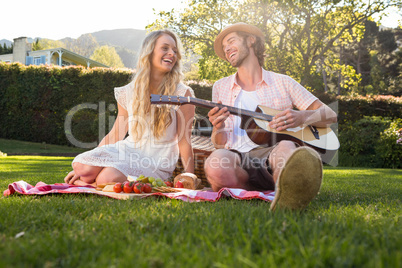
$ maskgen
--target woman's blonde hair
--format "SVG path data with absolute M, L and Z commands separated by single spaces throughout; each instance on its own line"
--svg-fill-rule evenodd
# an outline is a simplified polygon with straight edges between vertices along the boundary
M 132 106 L 133 110 L 134 121 L 130 130 L 129 133 L 135 141 L 139 141 L 144 133 L 146 124 L 150 124 L 153 128 L 153 133 L 155 138 L 159 138 L 162 137 L 167 128 L 172 122 L 172 118 L 170 112 L 170 106 L 165 105 L 159 106 L 151 105 L 150 100 L 150 84 L 151 64 L 153 53 L 157 39 L 164 34 L 171 36 L 175 40 L 177 51 L 177 60 L 171 71 L 165 75 L 158 89 L 158 94 L 165 95 L 173 95 L 179 82 L 181 81 L 183 75 L 181 69 L 181 43 L 177 35 L 168 29 L 154 31 L 147 35 L 142 44 L 139 57 L 137 64 L 137 72 L 133 80 L 134 85 L 133 87 L 132 97 L 134 101 Z M 146 115 L 151 113 L 151 122 L 147 122 Z

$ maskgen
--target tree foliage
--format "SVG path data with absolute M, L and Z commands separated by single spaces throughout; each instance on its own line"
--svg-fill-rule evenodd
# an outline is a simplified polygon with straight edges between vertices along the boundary
M 36 39 L 32 44 L 32 51 L 35 51 L 42 50 L 41 44 L 40 43 L 40 39 Z
M 13 46 L 12 44 L 9 48 L 6 44 L 5 42 L 2 47 L 0 44 L 0 55 L 8 54 L 12 54 L 13 52 Z
M 125 66 L 124 65 L 120 57 L 117 53 L 114 47 L 106 46 L 101 46 L 95 50 L 91 57 L 90 56 L 91 59 L 112 67 L 118 68 L 122 68 Z
M 285 0 L 281 1 L 267 0 L 247 0 L 234 2 L 225 0 L 192 0 L 188 2 L 188 7 L 179 11 L 175 10 L 160 12 L 157 20 L 148 26 L 149 29 L 164 28 L 171 28 L 179 34 L 186 48 L 202 57 L 198 62 L 200 78 L 214 80 L 234 72 L 233 68 L 216 56 L 213 50 L 213 42 L 218 33 L 227 25 L 241 21 L 258 26 L 264 33 L 267 48 L 266 52 L 265 68 L 277 72 L 289 75 L 308 87 L 313 88 L 322 83 L 322 77 L 316 74 L 322 73 L 324 68 L 329 69 L 343 82 L 343 86 L 358 83 L 360 79 L 357 72 L 351 70 L 351 65 L 346 63 L 339 58 L 341 48 L 353 42 L 358 42 L 364 37 L 365 23 L 377 14 L 381 14 L 390 7 L 400 5 L 398 0 L 375 0 L 371 1 L 357 0 Z
M 58 48 L 62 47 L 65 48 L 65 44 L 61 41 L 57 40 L 45 39 L 40 39 L 37 44 L 38 47 L 42 50 L 44 50 Z M 39 50 L 38 48 L 37 50 Z

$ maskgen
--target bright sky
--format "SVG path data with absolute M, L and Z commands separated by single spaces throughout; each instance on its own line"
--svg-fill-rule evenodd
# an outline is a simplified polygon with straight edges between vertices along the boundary
M 83 34 L 104 30 L 131 28 L 136 29 L 145 29 L 146 25 L 155 21 L 156 17 L 154 14 L 153 9 L 157 11 L 169 11 L 174 8 L 181 9 L 188 3 L 188 0 L 114 0 L 110 1 L 90 0 L 70 0 L 66 1 L 54 0 L 20 0 L 16 1 L 12 0 L 7 0 L 2 5 L 3 7 L 0 16 L 1 27 L 0 32 L 0 39 L 6 39 L 11 41 L 15 38 L 24 36 L 33 38 L 38 37 L 47 38 L 57 40 L 67 37 L 76 38 Z M 402 20 L 402 17 L 395 12 L 381 21 L 384 26 L 396 28 L 398 24 L 398 20 Z
M 402 11 L 397 9 L 398 8 L 392 8 L 387 11 L 388 15 L 383 17 L 383 18 L 381 21 L 381 25 L 391 28 L 397 28 L 399 24 L 402 24 L 402 16 L 400 15 L 402 12 Z M 374 17 L 375 19 L 377 18 L 375 17 Z
M 6 39 L 11 41 L 15 38 L 24 36 L 33 38 L 38 37 L 47 38 L 57 40 L 66 37 L 77 38 L 83 34 L 104 30 L 123 29 L 128 28 L 145 30 L 145 26 L 155 21 L 156 17 L 154 14 L 153 9 L 157 11 L 169 11 L 174 8 L 181 9 L 188 0 L 112 0 L 108 1 L 96 0 L 70 0 L 66 1 L 54 0 L 9 0 L 2 3 L 2 10 L 0 13 L 0 20 L 1 24 L 0 33 L 0 39 Z

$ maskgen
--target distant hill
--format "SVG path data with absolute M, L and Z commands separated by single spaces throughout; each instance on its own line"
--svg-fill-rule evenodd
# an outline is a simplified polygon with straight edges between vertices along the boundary
M 105 30 L 91 33 L 101 45 L 106 44 L 116 46 L 124 47 L 134 51 L 138 51 L 146 35 L 146 30 L 128 29 L 117 29 L 115 30 Z
M 0 45 L 3 46 L 4 44 L 5 43 L 7 47 L 10 47 L 11 46 L 13 42 L 5 39 L 1 39 L 3 40 L 0 40 Z

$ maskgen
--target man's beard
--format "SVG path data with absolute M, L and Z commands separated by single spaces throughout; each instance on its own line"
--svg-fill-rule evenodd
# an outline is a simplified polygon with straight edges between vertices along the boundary
M 247 43 L 245 39 L 243 41 L 242 47 L 239 48 L 238 53 L 239 51 L 238 58 L 238 59 L 233 62 L 231 62 L 232 67 L 236 67 L 236 68 L 240 66 L 243 62 L 249 55 L 250 54 L 249 49 L 247 46 Z

